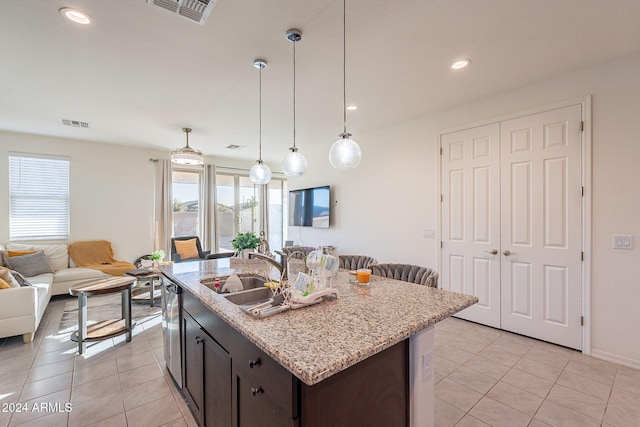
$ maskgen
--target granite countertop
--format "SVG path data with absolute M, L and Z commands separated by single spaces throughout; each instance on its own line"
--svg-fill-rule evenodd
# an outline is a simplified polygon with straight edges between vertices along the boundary
M 224 276 L 234 273 L 253 273 L 266 271 L 271 266 L 262 260 L 228 258 L 161 266 L 162 271 L 224 320 L 307 385 L 313 385 L 391 346 L 477 302 L 477 297 L 374 276 L 369 287 L 362 287 L 348 283 L 350 275 L 347 271 L 339 271 L 334 284 L 338 292 L 338 299 L 328 299 L 316 305 L 280 313 L 267 318 L 255 319 L 242 312 L 238 307 L 201 284 L 199 279 Z M 271 277 L 277 276 L 277 270 L 271 267 Z

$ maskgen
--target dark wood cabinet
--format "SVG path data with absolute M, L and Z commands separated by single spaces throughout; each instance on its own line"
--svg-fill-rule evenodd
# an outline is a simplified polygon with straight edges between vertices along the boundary
M 231 357 L 187 312 L 183 311 L 184 349 L 184 393 L 195 417 L 200 425 L 212 427 L 226 427 L 231 425 L 231 410 L 232 384 Z
M 356 426 L 409 426 L 409 347 L 407 339 L 313 386 L 305 385 L 287 370 L 186 292 L 183 299 L 183 348 L 184 394 L 195 418 L 201 426 L 266 427 L 302 426 L 306 427 L 343 425 Z

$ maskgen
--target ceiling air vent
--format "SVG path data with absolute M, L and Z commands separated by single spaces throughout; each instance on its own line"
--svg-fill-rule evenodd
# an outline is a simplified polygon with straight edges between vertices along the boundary
M 90 126 L 89 122 L 85 122 L 74 120 L 64 119 L 60 119 L 61 124 L 68 126 L 82 128 L 89 128 Z
M 234 144 L 231 144 L 225 147 L 226 148 L 231 150 L 242 149 L 240 148 L 244 148 L 247 146 L 242 146 Z
M 215 0 L 147 0 L 147 4 L 152 4 L 163 8 L 169 11 L 180 15 L 190 20 L 203 25 L 210 12 L 214 5 Z

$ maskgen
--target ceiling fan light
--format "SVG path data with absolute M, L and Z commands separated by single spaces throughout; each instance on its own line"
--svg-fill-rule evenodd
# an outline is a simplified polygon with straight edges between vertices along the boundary
M 283 173 L 287 176 L 302 176 L 307 168 L 307 162 L 305 157 L 300 153 L 299 153 L 297 148 L 291 147 L 289 152 L 282 161 L 281 166 Z
M 191 130 L 190 128 L 182 128 L 186 135 L 186 145 L 179 149 L 175 150 L 171 152 L 171 162 L 182 165 L 201 165 L 205 162 L 201 151 L 192 148 L 189 145 L 188 137 Z
M 350 139 L 351 134 L 343 133 L 337 141 L 330 147 L 329 158 L 330 163 L 334 168 L 343 170 L 355 168 L 358 166 L 361 160 L 362 154 L 360 147 L 354 140 Z

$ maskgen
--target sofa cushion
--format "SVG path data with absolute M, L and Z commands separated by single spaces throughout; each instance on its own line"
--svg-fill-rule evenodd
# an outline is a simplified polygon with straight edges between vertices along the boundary
M 46 258 L 43 251 L 40 251 L 34 254 L 11 257 L 7 260 L 8 266 L 27 277 L 35 276 L 44 273 L 54 273 Z
M 69 282 L 75 282 L 79 280 L 88 280 L 92 279 L 105 277 L 109 277 L 109 275 L 98 270 L 93 269 L 76 267 L 77 268 L 69 268 L 60 270 L 55 272 L 54 277 L 54 282 L 58 283 Z
M 43 250 L 51 269 L 54 271 L 69 267 L 69 256 L 67 246 L 66 244 L 39 245 L 11 243 L 7 245 L 7 250 L 16 251 L 39 250 Z
M 11 285 L 1 278 L 0 279 L 0 290 L 3 289 L 9 289 L 13 287 Z

